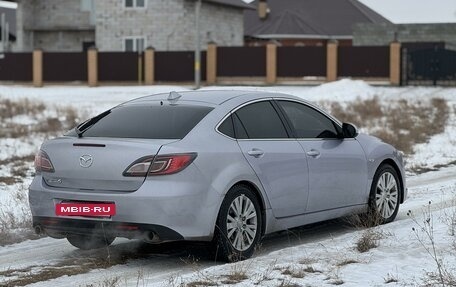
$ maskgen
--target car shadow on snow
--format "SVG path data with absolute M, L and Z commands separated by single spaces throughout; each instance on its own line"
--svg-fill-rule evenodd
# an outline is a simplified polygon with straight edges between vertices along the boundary
M 151 244 L 138 240 L 117 239 L 110 247 L 87 251 L 76 249 L 69 252 L 56 264 L 44 266 L 32 266 L 26 270 L 14 270 L 15 278 L 9 281 L 7 286 L 21 286 L 53 279 L 66 275 L 68 276 L 87 273 L 95 269 L 106 269 L 118 265 L 134 265 L 156 269 L 165 267 L 167 271 L 177 271 L 197 267 L 207 267 L 225 263 L 216 261 L 207 243 L 201 242 L 173 242 L 158 244 Z M 286 248 L 323 240 L 355 231 L 356 228 L 347 217 L 304 226 L 270 234 L 264 238 L 255 253 L 254 257 L 264 256 L 272 252 Z
M 109 248 L 104 248 L 93 251 L 89 251 L 75 250 L 71 255 L 77 257 L 87 255 L 91 257 L 105 258 L 105 260 L 109 260 L 109 265 L 124 264 L 131 260 L 145 259 L 145 263 L 152 263 L 156 261 L 163 262 L 164 259 L 171 262 L 187 264 L 192 261 L 197 261 L 201 263 L 205 263 L 218 264 L 208 242 L 172 242 L 157 244 L 151 244 L 138 240 L 117 239 Z M 316 242 L 354 231 L 356 227 L 349 218 L 340 218 L 290 229 L 270 234 L 264 237 L 253 256 L 261 256 L 287 247 L 291 247 L 312 242 Z

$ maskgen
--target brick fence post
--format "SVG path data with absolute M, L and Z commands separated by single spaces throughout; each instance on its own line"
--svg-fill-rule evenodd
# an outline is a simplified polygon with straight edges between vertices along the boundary
M 266 47 L 266 70 L 266 83 L 269 84 L 275 84 L 277 80 L 277 45 L 273 43 L 268 43 Z
M 145 66 L 144 69 L 145 84 L 148 85 L 153 85 L 155 81 L 155 76 L 154 71 L 155 67 L 155 53 L 154 48 L 150 47 L 145 50 L 144 57 Z
M 33 86 L 36 87 L 42 87 L 43 85 L 43 51 L 38 49 L 33 51 Z
M 390 84 L 393 85 L 400 85 L 401 63 L 401 44 L 398 42 L 391 42 L 390 45 Z
M 336 81 L 338 76 L 337 74 L 338 70 L 338 64 L 337 66 L 338 60 L 338 46 L 337 42 L 328 42 L 327 47 L 327 61 L 326 80 L 327 82 Z
M 88 77 L 88 85 L 91 87 L 96 87 L 98 84 L 98 52 L 96 48 L 90 48 L 87 53 L 87 57 Z
M 212 85 L 216 84 L 217 80 L 217 45 L 214 43 L 209 43 L 207 48 L 206 61 L 206 79 L 207 85 Z

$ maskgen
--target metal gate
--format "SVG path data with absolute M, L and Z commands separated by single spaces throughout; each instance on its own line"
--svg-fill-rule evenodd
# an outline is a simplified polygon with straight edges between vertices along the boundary
M 442 47 L 436 46 L 432 48 L 420 49 L 409 51 L 404 49 L 403 54 L 404 60 L 402 70 L 402 85 L 449 85 L 456 86 L 456 51 L 446 49 Z

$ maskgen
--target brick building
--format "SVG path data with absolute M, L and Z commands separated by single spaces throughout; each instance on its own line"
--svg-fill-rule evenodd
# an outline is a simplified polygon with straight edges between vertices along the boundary
M 28 51 L 38 48 L 48 51 L 82 51 L 93 45 L 97 46 L 100 51 L 136 51 L 151 46 L 158 50 L 190 50 L 194 48 L 195 38 L 195 0 L 105 0 L 101 1 L 91 0 L 18 0 L 17 19 L 17 51 Z M 243 10 L 251 7 L 240 0 L 203 0 L 200 19 L 201 33 L 201 43 L 213 42 L 225 46 L 236 46 L 243 45 Z
M 386 45 L 393 41 L 404 42 L 402 43 L 431 42 L 444 42 L 447 48 L 456 49 L 456 23 L 429 23 L 407 24 L 373 24 L 361 23 L 354 26 L 353 33 L 353 44 L 359 46 L 367 45 L 376 46 Z

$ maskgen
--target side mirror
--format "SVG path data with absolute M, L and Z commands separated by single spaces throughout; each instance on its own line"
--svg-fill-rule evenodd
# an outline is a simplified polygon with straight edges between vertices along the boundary
M 353 124 L 347 123 L 343 123 L 342 127 L 343 137 L 346 138 L 355 138 L 358 134 L 358 129 Z

